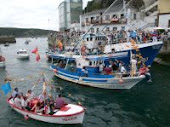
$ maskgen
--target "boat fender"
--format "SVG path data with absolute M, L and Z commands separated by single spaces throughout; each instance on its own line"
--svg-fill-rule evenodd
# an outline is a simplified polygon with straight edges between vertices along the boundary
M 29 119 L 29 116 L 28 115 L 24 115 L 24 119 L 27 120 Z
M 124 81 L 121 77 L 119 80 L 119 84 L 125 83 L 124 82 Z
M 57 69 L 53 69 L 53 72 L 56 73 L 58 72 Z

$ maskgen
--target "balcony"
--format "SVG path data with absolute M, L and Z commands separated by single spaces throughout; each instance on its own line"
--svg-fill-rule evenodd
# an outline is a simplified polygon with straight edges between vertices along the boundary
M 87 26 L 89 26 L 93 24 L 94 25 L 101 25 L 114 24 L 126 24 L 127 23 L 127 19 L 125 18 L 113 18 L 109 20 L 100 20 L 99 22 L 99 20 L 88 22 L 87 21 L 85 25 L 85 23 L 86 22 L 82 22 L 82 26 L 84 27 L 86 25 Z

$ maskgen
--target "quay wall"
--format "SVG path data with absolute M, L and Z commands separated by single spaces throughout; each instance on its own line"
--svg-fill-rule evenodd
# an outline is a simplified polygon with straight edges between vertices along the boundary
M 0 44 L 11 43 L 16 43 L 16 40 L 14 36 L 0 36 Z

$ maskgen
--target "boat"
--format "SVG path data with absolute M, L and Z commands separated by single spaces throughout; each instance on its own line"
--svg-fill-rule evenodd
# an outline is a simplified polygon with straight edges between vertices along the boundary
M 31 40 L 26 40 L 25 43 L 26 45 L 30 43 L 28 42 L 31 42 Z
M 3 45 L 6 47 L 10 46 L 9 45 L 9 43 L 8 42 Z
M 125 58 L 125 54 L 128 60 L 129 55 L 127 53 L 121 54 L 123 53 L 118 53 L 112 56 L 108 55 L 106 55 L 101 57 L 99 56 L 91 56 L 84 58 L 81 56 L 76 55 L 71 57 L 67 55 L 61 55 L 56 57 L 56 55 L 51 55 L 52 61 L 52 63 L 50 67 L 53 71 L 55 76 L 64 80 L 72 82 L 80 85 L 106 89 L 130 89 L 135 85 L 145 78 L 145 75 L 138 75 L 131 77 L 130 74 L 128 74 L 124 77 L 120 77 L 123 75 L 122 74 L 118 72 L 112 73 L 112 72 L 108 74 L 102 73 L 99 70 L 100 63 L 104 64 L 107 66 L 109 66 L 109 62 L 106 61 L 110 61 L 108 60 L 112 58 L 112 59 Z M 84 67 L 87 72 L 87 75 L 84 74 L 82 68 L 83 70 Z M 127 66 L 129 65 L 124 65 Z
M 9 98 L 8 97 L 7 102 L 11 108 L 18 112 L 19 113 L 25 116 L 36 120 L 45 122 L 49 123 L 62 124 L 82 124 L 83 122 L 85 112 L 85 108 L 79 105 L 74 104 L 70 104 L 66 105 L 59 110 L 55 113 L 52 115 L 45 114 L 35 113 L 31 111 L 24 110 L 20 108 L 16 107 L 13 101 L 13 98 Z
M 20 49 L 17 53 L 18 56 L 16 57 L 19 59 L 29 59 L 29 55 L 26 49 Z
M 0 47 L 0 67 L 5 67 L 5 59 L 2 55 L 2 52 Z

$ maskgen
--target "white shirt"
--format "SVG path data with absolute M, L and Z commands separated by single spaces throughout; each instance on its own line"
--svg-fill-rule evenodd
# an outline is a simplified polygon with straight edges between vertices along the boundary
M 27 93 L 26 95 L 27 97 L 28 102 L 29 101 L 35 98 L 35 94 L 32 92 L 31 94 Z
M 28 103 L 28 101 L 23 99 L 22 97 L 21 101 L 21 105 L 22 107 L 26 107 Z
M 123 66 L 121 66 L 120 69 L 121 73 L 125 73 L 126 71 L 125 67 Z
M 131 63 L 132 65 L 136 65 L 137 64 L 137 60 L 133 59 L 132 58 Z
M 17 96 L 14 100 L 14 104 L 19 108 L 21 108 L 21 98 L 20 100 Z

